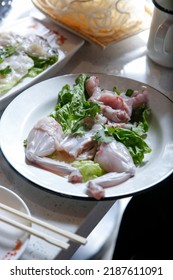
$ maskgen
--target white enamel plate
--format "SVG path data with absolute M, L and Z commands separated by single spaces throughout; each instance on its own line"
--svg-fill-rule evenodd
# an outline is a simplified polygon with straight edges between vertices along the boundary
M 57 101 L 57 92 L 66 84 L 73 85 L 77 75 L 66 75 L 53 78 L 42 82 L 26 90 L 14 99 L 5 110 L 1 120 L 0 133 L 1 149 L 6 158 L 13 167 L 21 174 L 32 182 L 46 189 L 66 196 L 78 198 L 88 199 L 86 192 L 86 185 L 83 183 L 73 184 L 69 183 L 66 179 L 37 167 L 29 165 L 25 162 L 25 154 L 23 142 L 27 137 L 29 132 L 37 121 L 41 118 L 48 115 L 52 112 Z M 106 189 L 105 199 L 118 197 L 129 196 L 149 188 L 163 180 L 173 172 L 173 165 L 173 104 L 169 99 L 160 92 L 147 85 L 149 92 L 149 105 L 152 111 L 152 119 L 150 129 L 146 140 L 152 149 L 151 153 L 147 155 L 142 166 L 137 168 L 135 176 L 127 181 L 117 186 Z M 103 74 L 98 74 L 101 84 L 101 88 L 112 89 L 115 85 L 119 90 L 135 89 L 139 89 L 143 84 L 137 81 L 121 77 L 112 76 Z

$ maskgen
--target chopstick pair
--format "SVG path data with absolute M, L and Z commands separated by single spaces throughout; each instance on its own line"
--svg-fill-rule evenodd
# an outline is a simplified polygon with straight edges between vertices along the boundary
M 21 212 L 2 203 L 0 203 L 0 208 L 19 217 L 36 224 L 45 228 L 51 231 L 59 234 L 63 236 L 68 238 L 70 240 L 80 243 L 84 245 L 88 241 L 84 237 L 59 228 L 42 221 L 25 213 Z M 63 249 L 68 249 L 69 245 L 69 244 L 56 238 L 52 237 L 49 235 L 32 228 L 21 223 L 13 220 L 2 215 L 0 215 L 0 220 L 17 228 L 36 236 L 46 241 Z

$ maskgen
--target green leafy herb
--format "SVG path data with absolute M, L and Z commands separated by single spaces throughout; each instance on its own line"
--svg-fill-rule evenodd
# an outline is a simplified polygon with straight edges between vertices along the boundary
M 4 69 L 0 69 L 0 74 L 3 78 L 4 77 L 8 74 L 11 73 L 12 70 L 11 70 L 10 66 L 5 67 Z
M 139 135 L 143 137 L 143 138 L 147 136 L 146 132 L 148 132 L 149 128 L 149 123 L 151 116 L 151 109 L 149 109 L 146 105 L 142 105 L 138 108 L 133 110 L 131 118 L 131 121 L 134 125 L 135 123 L 133 130 Z
M 112 142 L 114 139 L 114 138 L 109 128 L 109 131 L 108 129 L 103 127 L 103 129 L 98 130 L 94 136 L 93 135 L 93 140 L 94 140 L 101 143 L 107 143 L 107 144 Z
M 131 97 L 134 91 L 131 89 L 127 89 L 126 93 L 125 94 L 126 96 Z
M 143 139 L 143 138 L 138 135 L 135 131 L 128 129 L 121 128 L 109 127 L 102 130 L 98 131 L 94 137 L 94 140 L 102 142 L 107 143 L 111 142 L 114 139 L 121 142 L 126 146 L 130 153 L 132 157 L 135 164 L 141 164 L 144 158 L 144 155 L 151 152 L 151 148 L 148 145 Z
M 114 92 L 118 95 L 122 94 L 121 93 L 116 87 L 115 85 L 113 88 L 113 92 Z
M 135 164 L 141 164 L 144 158 L 144 155 L 151 152 L 151 148 L 148 145 L 143 139 L 143 138 L 138 135 L 135 131 L 127 129 L 119 128 L 115 128 L 113 133 L 112 134 L 116 140 L 122 142 L 128 149 L 132 157 Z
M 56 62 L 58 61 L 58 56 L 55 55 L 55 56 L 48 57 L 42 58 L 34 56 L 28 55 L 34 62 L 34 66 L 30 69 L 29 68 L 28 75 L 28 76 L 33 77 L 37 76 L 39 74 L 45 70 L 45 69 L 49 67 L 48 66 L 52 65 Z
M 0 47 L 0 63 L 2 63 L 6 57 L 8 57 L 12 55 L 16 50 L 16 46 L 12 46 L 10 45 L 5 47 L 1 46 Z
M 62 126 L 64 132 L 67 133 L 74 133 L 83 134 L 84 130 L 86 130 L 85 127 L 84 123 L 82 121 L 86 118 L 94 118 L 96 114 L 100 112 L 100 108 L 98 104 L 96 103 L 90 102 L 86 100 L 85 93 L 85 82 L 88 77 L 88 76 L 84 74 L 80 74 L 77 78 L 72 88 L 71 89 L 69 85 L 65 85 L 59 93 L 58 96 L 58 101 L 56 106 L 55 107 L 55 111 L 52 115 Z

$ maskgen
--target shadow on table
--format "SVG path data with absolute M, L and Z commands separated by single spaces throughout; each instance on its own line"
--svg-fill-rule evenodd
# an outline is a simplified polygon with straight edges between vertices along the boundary
M 129 203 L 124 213 L 121 224 L 113 256 L 113 259 L 120 260 L 127 260 L 131 259 L 144 260 L 166 260 L 170 259 L 173 260 L 173 229 L 172 225 L 173 215 L 173 175 L 170 176 L 151 190 L 139 195 L 133 197 Z

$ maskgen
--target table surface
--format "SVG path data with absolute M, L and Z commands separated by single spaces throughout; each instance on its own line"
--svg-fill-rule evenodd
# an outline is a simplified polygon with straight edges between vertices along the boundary
M 154 63 L 147 57 L 146 48 L 149 30 L 147 30 L 136 35 L 108 47 L 104 50 L 93 44 L 86 42 L 62 70 L 57 73 L 57 75 L 72 73 L 90 72 L 101 73 L 108 73 L 114 75 L 122 76 L 134 79 L 147 84 L 157 89 L 173 100 L 173 69 L 164 68 Z M 8 163 L 0 151 L 0 184 L 14 191 L 21 196 L 28 206 L 33 216 L 63 228 L 80 234 L 87 237 L 98 223 L 114 204 L 116 200 L 104 201 L 100 202 L 94 201 L 85 201 L 65 198 L 40 189 L 17 173 Z M 72 242 L 70 248 L 66 251 L 62 251 L 55 246 L 51 245 L 36 237 L 31 236 L 29 244 L 26 250 L 22 256 L 22 259 L 61 259 L 59 258 L 70 259 L 78 247 L 78 245 Z M 38 12 L 29 0 L 25 1 L 13 0 L 13 8 L 2 24 L 8 20 L 9 22 L 17 18 L 28 16 Z M 24 7 L 19 9 L 19 2 Z M 32 225 L 36 228 L 39 226 Z

